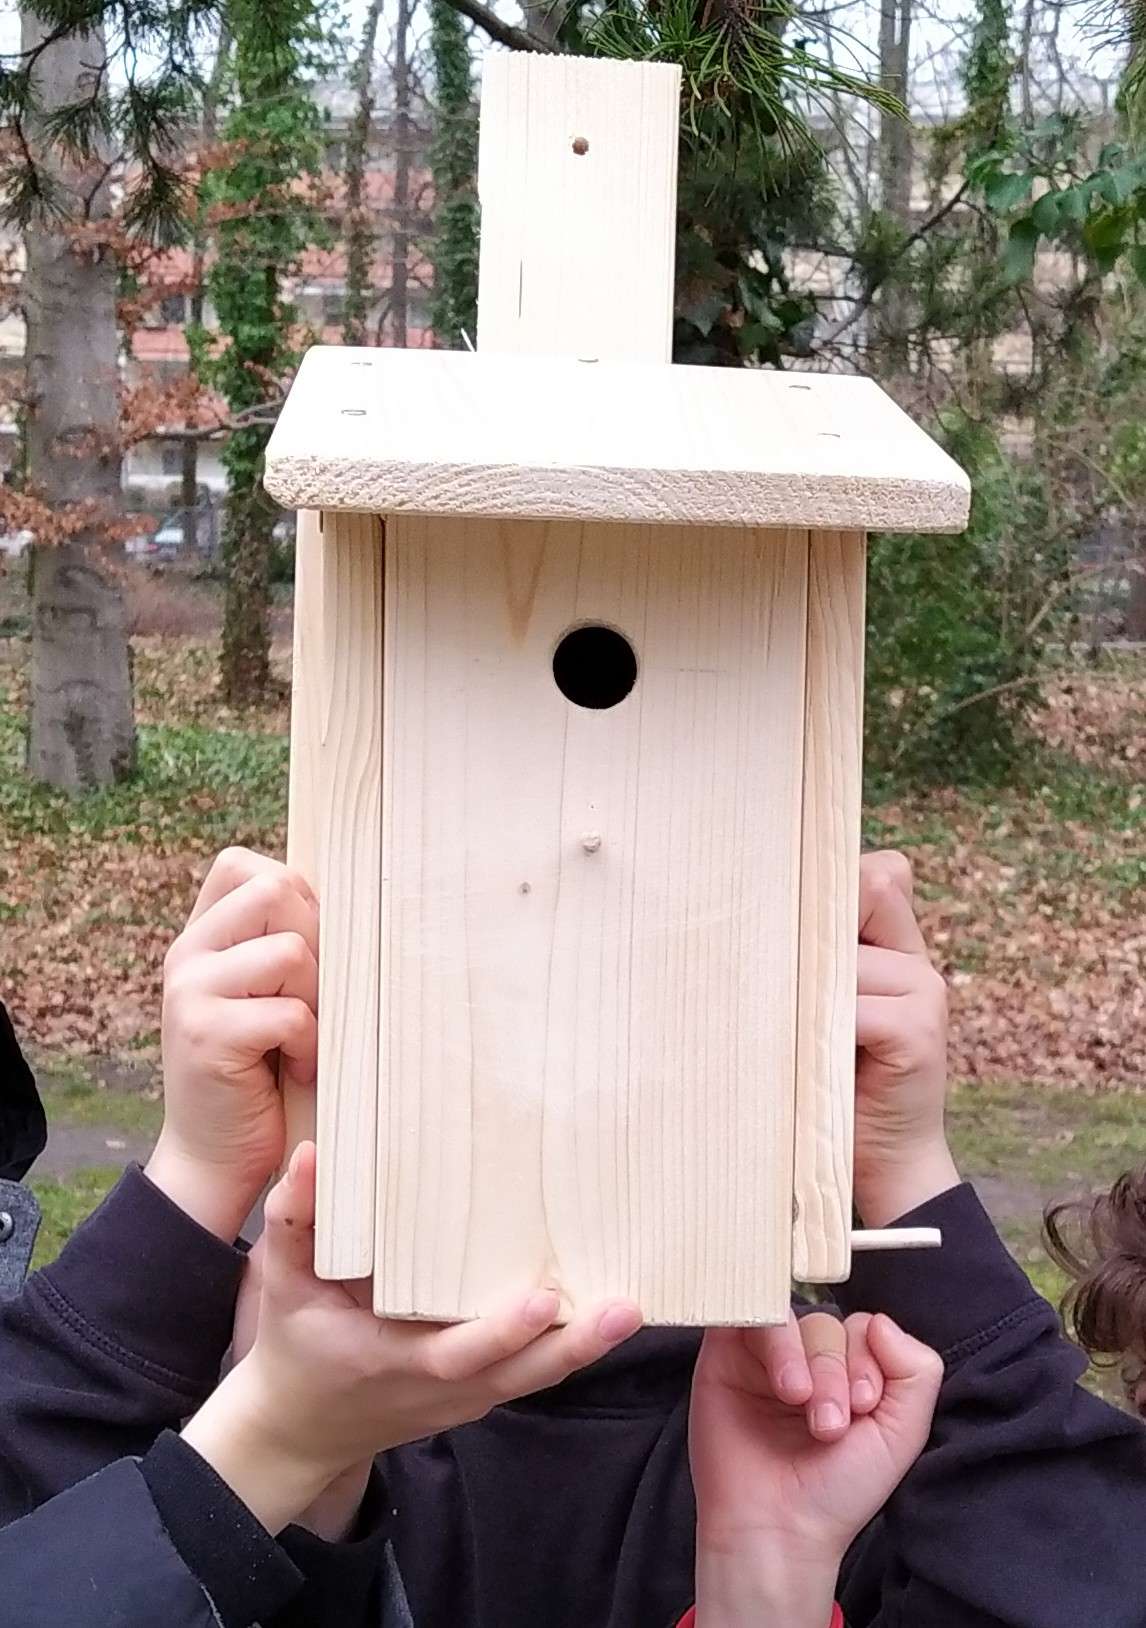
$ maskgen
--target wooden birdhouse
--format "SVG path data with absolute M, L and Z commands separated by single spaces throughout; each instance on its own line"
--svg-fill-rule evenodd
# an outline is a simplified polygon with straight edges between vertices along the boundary
M 308 353 L 268 449 L 266 487 L 299 516 L 292 764 L 291 857 L 313 876 L 321 897 L 318 1268 L 325 1277 L 373 1276 L 379 1313 L 441 1320 L 477 1315 L 513 1290 L 551 1281 L 572 1305 L 609 1294 L 633 1295 L 653 1323 L 754 1324 L 784 1319 L 791 1280 L 838 1281 L 850 1272 L 852 1123 L 866 531 L 960 531 L 968 511 L 967 478 L 872 382 L 852 376 L 670 366 L 680 76 L 674 67 L 499 54 L 485 62 L 480 152 L 481 258 L 477 352 L 319 348 Z

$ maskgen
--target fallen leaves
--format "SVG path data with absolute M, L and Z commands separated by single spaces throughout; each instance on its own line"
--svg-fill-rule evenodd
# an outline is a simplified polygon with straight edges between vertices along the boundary
M 869 836 L 907 847 L 915 864 L 920 914 L 933 951 L 951 985 L 951 1059 L 954 1074 L 975 1081 L 1011 1079 L 1107 1090 L 1146 1087 L 1146 809 L 1138 763 L 1146 754 L 1146 666 L 1129 664 L 1109 674 L 1067 674 L 1048 696 L 1042 725 L 1061 769 L 1045 787 L 984 797 L 945 792 L 869 810 Z M 28 1037 L 42 1050 L 151 1057 L 156 1054 L 163 958 L 216 848 L 236 839 L 281 854 L 285 838 L 285 706 L 252 716 L 224 709 L 215 692 L 217 647 L 203 638 L 150 638 L 135 641 L 138 712 L 145 739 L 143 782 L 92 804 L 75 805 L 14 790 L 18 721 L 23 712 L 23 647 L 11 641 L 0 661 L 0 749 L 7 753 L 8 787 L 0 776 L 0 982 Z M 276 649 L 276 667 L 285 677 L 290 649 Z

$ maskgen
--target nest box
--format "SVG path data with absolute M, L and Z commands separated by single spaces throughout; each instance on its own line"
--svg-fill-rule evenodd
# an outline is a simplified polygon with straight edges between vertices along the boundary
M 290 848 L 321 894 L 318 1268 L 325 1277 L 373 1276 L 379 1313 L 446 1320 L 478 1314 L 513 1290 L 552 1281 L 571 1305 L 612 1293 L 634 1296 L 651 1322 L 758 1324 L 785 1318 L 791 1278 L 835 1282 L 850 1271 L 857 872 L 859 855 L 865 532 L 962 530 L 969 506 L 967 478 L 873 383 L 853 376 L 670 366 L 679 74 L 672 67 L 496 54 L 485 63 L 480 158 L 482 235 L 477 352 L 318 348 L 307 355 L 268 449 L 266 487 L 299 511 Z

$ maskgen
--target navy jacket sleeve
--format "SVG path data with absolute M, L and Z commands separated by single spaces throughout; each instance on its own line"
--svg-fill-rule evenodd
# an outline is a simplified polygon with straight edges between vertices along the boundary
M 199 1228 L 133 1167 L 69 1242 L 56 1263 L 31 1278 L 16 1299 L 0 1305 L 0 1528 L 20 1520 L 63 1493 L 107 1470 L 115 1490 L 131 1486 L 135 1500 L 144 1498 L 131 1475 L 143 1474 L 178 1554 L 190 1553 L 192 1571 L 207 1570 L 217 1580 L 222 1573 L 198 1547 L 206 1533 L 225 1538 L 222 1554 L 241 1572 L 253 1535 L 289 1567 L 298 1584 L 273 1620 L 273 1628 L 377 1626 L 388 1585 L 388 1507 L 378 1484 L 373 1485 L 353 1542 L 327 1545 L 292 1527 L 274 1544 L 245 1510 L 246 1548 L 235 1546 L 240 1505 L 185 1445 L 164 1437 L 200 1406 L 216 1383 L 229 1338 L 244 1256 Z M 143 1458 L 139 1473 L 112 1461 Z M 229 1499 L 230 1525 L 219 1520 L 218 1507 Z M 215 1483 L 211 1500 L 204 1501 L 205 1480 Z M 167 1621 L 160 1613 L 139 1621 Z
M 168 1438 L 141 1462 L 124 1458 L 48 1502 L 0 1532 L 0 1628 L 57 1628 L 66 1622 L 101 1628 L 251 1628 L 260 1621 L 269 1622 L 301 1585 L 299 1572 L 209 1467 L 177 1438 Z M 197 1515 L 183 1518 L 184 1527 L 197 1526 L 197 1538 L 181 1549 L 165 1524 L 150 1481 L 165 1485 L 172 1479 L 171 1459 L 184 1458 L 178 1478 Z
M 849 1628 L 991 1628 L 1021 1624 L 1023 1628 L 1140 1628 L 1146 1617 L 1146 1545 L 1135 1536 L 1146 1530 L 1146 1432 L 1138 1421 L 1097 1399 L 1077 1383 L 1086 1361 L 1061 1333 L 1059 1320 L 1009 1255 L 972 1189 L 964 1184 L 896 1223 L 941 1227 L 946 1240 L 942 1251 L 860 1256 L 837 1297 L 843 1311 L 883 1311 L 943 1355 L 946 1374 L 929 1444 L 877 1522 L 866 1530 L 841 1573 L 841 1599 Z
M 98 1210 L 79 1228 L 54 1264 L 30 1278 L 19 1296 L 0 1307 L 0 1525 L 15 1518 L 119 1458 L 143 1455 L 165 1428 L 176 1427 L 203 1402 L 215 1383 L 229 1341 L 243 1254 L 220 1243 L 169 1202 L 137 1168 L 131 1168 Z

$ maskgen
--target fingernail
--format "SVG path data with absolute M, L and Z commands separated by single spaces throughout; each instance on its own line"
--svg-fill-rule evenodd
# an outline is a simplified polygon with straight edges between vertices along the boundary
M 525 1323 L 531 1328 L 542 1329 L 547 1327 L 553 1322 L 559 1307 L 559 1296 L 552 1290 L 539 1290 L 530 1295 L 525 1304 L 523 1315 Z
M 297 1179 L 300 1165 L 302 1150 L 302 1144 L 299 1144 L 294 1150 L 291 1156 L 288 1166 L 288 1177 L 292 1182 Z
M 789 1395 L 796 1395 L 807 1388 L 807 1378 L 805 1370 L 797 1362 L 789 1362 L 781 1368 L 777 1377 L 778 1388 L 783 1392 Z
M 618 1343 L 634 1334 L 640 1328 L 642 1321 L 641 1313 L 636 1308 L 622 1305 L 609 1307 L 600 1318 L 597 1326 L 600 1336 L 610 1344 Z
M 843 1427 L 846 1423 L 844 1415 L 840 1407 L 834 1403 L 823 1403 L 814 1409 L 812 1415 L 812 1424 L 814 1430 L 825 1434 L 836 1431 Z
M 852 1385 L 852 1398 L 855 1406 L 861 1408 L 869 1407 L 874 1404 L 876 1397 L 875 1388 L 869 1380 L 861 1378 Z

